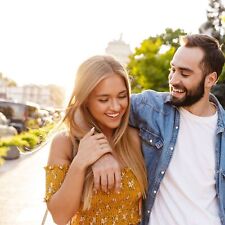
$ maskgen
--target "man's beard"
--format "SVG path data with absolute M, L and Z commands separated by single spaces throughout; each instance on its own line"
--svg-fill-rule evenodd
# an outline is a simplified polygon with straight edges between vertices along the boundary
M 204 88 L 205 78 L 203 78 L 200 82 L 198 86 L 194 88 L 188 90 L 184 87 L 182 87 L 178 85 L 173 86 L 174 88 L 179 89 L 183 89 L 185 91 L 186 95 L 182 98 L 180 99 L 175 97 L 171 95 L 171 100 L 172 104 L 178 107 L 184 106 L 182 107 L 189 106 L 190 106 L 194 104 L 200 100 L 204 95 Z

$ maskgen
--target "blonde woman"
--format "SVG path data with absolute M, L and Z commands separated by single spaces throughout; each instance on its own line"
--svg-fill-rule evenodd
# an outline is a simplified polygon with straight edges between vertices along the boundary
M 64 120 L 67 128 L 66 132 L 57 134 L 52 141 L 47 167 L 46 165 L 46 198 L 47 206 L 56 224 L 62 225 L 70 223 L 74 225 L 79 224 L 106 224 L 110 225 L 115 224 L 121 225 L 136 224 L 140 223 L 140 211 L 139 207 L 141 198 L 145 196 L 145 192 L 147 184 L 146 172 L 143 158 L 140 147 L 140 143 L 137 132 L 132 128 L 128 127 L 128 122 L 130 106 L 130 87 L 127 73 L 121 64 L 113 58 L 109 56 L 95 56 L 88 59 L 81 64 L 76 75 L 75 85 L 67 108 Z M 121 180 L 122 184 L 119 192 L 113 187 L 108 193 L 103 190 L 97 191 L 93 190 L 93 175 L 91 167 L 100 157 L 108 153 L 112 154 L 118 161 L 122 169 Z

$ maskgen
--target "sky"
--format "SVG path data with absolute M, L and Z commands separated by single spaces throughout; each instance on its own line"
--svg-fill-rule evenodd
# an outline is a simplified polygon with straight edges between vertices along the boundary
M 9 0 L 0 0 L 0 71 L 6 76 L 16 81 L 18 85 L 31 84 L 42 84 L 46 85 L 51 83 L 63 86 L 68 92 L 72 88 L 77 68 L 79 64 L 88 57 L 98 54 L 103 54 L 107 46 L 108 42 L 119 39 L 121 32 L 125 42 L 130 45 L 132 51 L 139 46 L 142 41 L 152 35 L 160 34 L 168 27 L 175 29 L 180 28 L 184 29 L 187 33 L 197 33 L 200 25 L 206 21 L 206 11 L 208 4 L 208 0 L 117 0 Z

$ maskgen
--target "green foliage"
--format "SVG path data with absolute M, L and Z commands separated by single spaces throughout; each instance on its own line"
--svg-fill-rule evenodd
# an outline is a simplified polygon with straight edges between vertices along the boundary
M 9 78 L 5 76 L 4 76 L 2 72 L 0 72 L 0 82 L 2 82 L 5 86 L 10 87 L 16 87 L 17 85 L 15 81 L 10 79 L 11 78 Z
M 0 139 L 0 149 L 4 149 L 10 146 L 16 146 L 20 149 L 19 150 L 25 152 L 23 151 L 31 150 L 33 149 L 46 140 L 48 134 L 53 131 L 55 124 L 53 123 L 54 124 L 49 124 L 46 126 L 41 128 L 35 129 L 30 129 L 29 131 L 13 136 L 14 137 L 4 138 Z M 1 154 L 1 150 L 0 152 L 0 156 L 2 156 Z
M 224 11 L 225 13 L 225 7 L 223 1 L 219 0 L 208 0 L 209 2 L 208 8 L 206 12 L 207 17 L 207 21 L 200 26 L 199 31 L 201 33 L 207 33 L 209 34 L 218 40 L 221 45 L 221 48 L 225 55 L 225 16 Z M 223 70 L 219 78 L 219 80 L 218 84 L 223 83 L 225 82 L 225 68 L 223 68 Z
M 159 91 L 168 91 L 168 76 L 169 72 L 168 70 L 170 66 L 170 62 L 174 53 L 179 45 L 179 37 L 186 34 L 185 32 L 179 29 L 174 31 L 168 27 L 163 34 L 158 35 L 154 37 L 150 37 L 142 42 L 140 47 L 135 49 L 134 54 L 130 56 L 130 61 L 128 65 L 128 70 L 132 77 L 133 82 L 132 83 L 132 88 L 133 92 L 139 92 L 144 89 L 153 89 Z
M 33 129 L 29 130 L 29 133 L 38 137 L 40 141 L 42 141 L 46 138 L 47 134 L 47 130 L 46 132 L 45 130 L 40 128 L 41 129 Z
M 19 135 L 14 136 L 9 138 L 2 138 L 0 141 L 0 147 L 16 146 L 21 147 L 26 147 L 24 146 L 28 147 L 29 145 L 29 143 L 25 140 L 21 139 L 21 136 Z
M 171 46 L 175 48 L 176 49 L 180 46 L 179 41 L 179 40 L 181 36 L 186 36 L 184 35 L 188 34 L 181 29 L 178 29 L 174 30 L 170 28 L 166 28 L 164 33 L 163 33 L 159 35 L 158 35 L 161 39 L 162 40 L 164 45 L 169 46 Z
M 202 33 L 209 32 L 210 34 L 211 35 L 218 40 L 220 44 L 223 44 L 222 47 L 223 52 L 225 52 L 225 44 L 224 46 L 225 38 L 225 34 L 224 29 L 225 31 L 225 25 L 224 21 L 225 21 L 224 15 L 225 7 L 223 1 L 219 0 L 209 0 L 209 3 L 208 8 L 206 13 L 207 17 L 207 21 L 204 24 L 203 23 L 199 29 L 199 32 Z
M 35 135 L 28 132 L 21 134 L 20 137 L 22 141 L 26 141 L 28 143 L 28 147 L 30 148 L 34 148 L 39 142 L 40 144 L 40 138 L 39 140 L 38 136 Z

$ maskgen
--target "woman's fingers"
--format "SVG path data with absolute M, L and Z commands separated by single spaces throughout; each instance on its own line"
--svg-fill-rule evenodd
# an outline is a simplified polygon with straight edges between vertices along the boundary
M 98 158 L 99 158 L 105 154 L 107 153 L 111 153 L 112 151 L 110 147 L 108 146 L 110 145 L 102 144 L 104 145 L 99 145 L 99 148 L 96 152 L 98 156 Z
M 92 136 L 95 137 L 96 140 L 102 139 L 106 139 L 107 140 L 104 134 L 102 133 L 97 133 Z
M 85 139 L 93 135 L 95 131 L 95 127 L 94 127 L 90 129 L 91 130 L 87 132 L 82 139 Z
M 107 192 L 108 188 L 107 187 L 107 183 L 108 179 L 107 178 L 107 174 L 101 174 L 101 178 L 100 182 L 102 191 Z
M 115 190 L 116 192 L 120 192 L 121 188 L 121 169 L 118 167 L 119 168 L 115 169 L 115 176 L 114 174 L 115 178 L 114 176 L 115 180 Z
M 108 141 L 105 139 L 100 139 L 96 141 L 100 144 L 108 144 Z
M 94 134 L 95 130 L 94 126 L 81 140 L 79 144 L 77 157 L 84 162 L 86 166 L 88 166 L 92 164 L 97 160 L 107 153 L 111 153 L 112 151 L 111 147 L 108 142 L 104 134 L 100 133 Z
M 97 171 L 95 174 L 94 172 L 94 185 L 93 189 L 96 191 L 100 189 L 100 179 L 101 177 L 99 173 L 98 175 Z
M 114 173 L 112 173 L 108 172 L 107 176 L 108 190 L 114 189 L 113 188 L 115 185 L 115 178 Z

